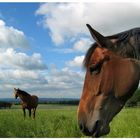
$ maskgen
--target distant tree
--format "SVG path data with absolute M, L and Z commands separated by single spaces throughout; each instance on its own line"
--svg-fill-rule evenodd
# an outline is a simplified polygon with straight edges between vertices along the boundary
M 78 105 L 79 103 L 79 99 L 71 100 L 72 99 L 68 100 L 58 100 L 46 101 L 48 100 L 40 102 L 38 103 L 40 104 L 57 104 L 70 105 Z
M 13 103 L 6 102 L 2 102 L 1 100 L 0 104 L 0 108 L 11 108 L 12 104 Z

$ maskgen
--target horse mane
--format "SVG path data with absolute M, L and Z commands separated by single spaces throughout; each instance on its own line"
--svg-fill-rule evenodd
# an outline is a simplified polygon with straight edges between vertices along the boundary
M 129 30 L 128 30 L 120 33 L 109 36 L 106 36 L 106 38 L 113 39 L 117 39 L 117 41 L 115 43 L 113 48 L 110 49 L 114 52 L 115 52 L 123 57 L 129 57 L 133 58 L 140 59 L 140 28 L 134 28 Z M 84 67 L 87 67 L 91 56 L 97 46 L 98 46 L 96 42 L 91 45 L 91 46 L 88 50 L 85 57 L 84 62 L 83 60 Z M 129 42 L 129 41 L 132 36 L 134 39 L 134 45 L 131 45 Z
M 88 50 L 85 56 L 83 63 L 84 67 L 86 67 L 87 69 L 89 62 L 90 58 L 92 54 L 97 46 L 97 43 L 92 44 L 91 46 Z
M 20 95 L 21 94 L 25 96 L 32 96 L 30 94 L 22 90 L 18 89 L 20 91 Z

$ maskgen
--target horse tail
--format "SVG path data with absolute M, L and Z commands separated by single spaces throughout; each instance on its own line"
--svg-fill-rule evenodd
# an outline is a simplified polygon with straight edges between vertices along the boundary
M 37 104 L 39 100 L 39 99 L 36 95 L 35 97 Z
M 37 101 L 38 104 L 39 99 L 36 95 Z
M 32 95 L 32 98 L 36 107 L 38 106 L 38 103 L 39 99 L 36 95 Z

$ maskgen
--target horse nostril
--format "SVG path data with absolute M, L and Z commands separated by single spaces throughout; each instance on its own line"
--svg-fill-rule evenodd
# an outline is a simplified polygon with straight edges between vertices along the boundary
M 82 122 L 80 125 L 79 123 L 79 127 L 82 132 L 84 131 L 84 126 Z
M 93 126 L 93 132 L 98 130 L 100 126 L 100 120 L 98 120 L 94 123 L 96 124 Z
M 95 124 L 98 125 L 100 122 L 98 119 Z

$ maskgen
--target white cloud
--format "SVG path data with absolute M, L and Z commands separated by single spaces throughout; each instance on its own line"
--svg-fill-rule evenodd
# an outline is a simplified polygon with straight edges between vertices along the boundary
M 35 53 L 31 56 L 28 56 L 27 54 L 19 52 L 20 53 L 16 52 L 13 48 L 8 48 L 7 50 L 3 52 L 2 50 L 0 53 L 0 59 L 1 67 L 6 68 L 8 67 L 9 68 L 27 69 L 28 70 L 42 70 L 47 68 L 47 67 L 42 61 L 41 55 L 39 53 Z
M 66 65 L 72 67 L 82 67 L 82 64 L 84 59 L 84 55 L 80 56 L 76 56 L 73 60 L 66 62 Z
M 73 38 L 77 38 L 80 36 L 85 35 L 89 35 L 89 33 L 86 27 L 86 23 L 87 23 L 91 24 L 94 28 L 103 34 L 106 35 L 117 33 L 124 30 L 138 26 L 139 26 L 140 20 L 139 16 L 140 10 L 140 5 L 139 3 L 135 4 L 131 3 L 44 3 L 46 4 L 42 4 L 36 12 L 37 15 L 42 15 L 43 17 L 42 21 L 45 28 L 47 28 L 50 30 L 50 34 L 52 39 L 56 45 L 59 45 L 63 43 L 67 40 L 71 40 Z
M 93 42 L 88 38 L 83 37 L 78 40 L 75 40 L 74 45 L 73 43 L 73 47 L 69 48 L 71 47 L 67 48 L 69 47 L 56 47 L 51 50 L 58 53 L 85 53 L 89 48 Z
M 35 95 L 36 91 L 37 88 L 41 89 L 42 85 L 47 85 L 48 83 L 47 79 L 46 78 L 43 74 L 38 71 L 25 70 L 21 70 L 15 69 L 17 70 L 0 70 L 0 80 L 1 78 L 0 83 L 2 88 L 0 89 L 0 93 L 2 93 L 1 97 L 12 97 L 12 92 L 14 87 L 19 88 L 20 88 L 26 91 L 30 91 L 32 93 L 33 91 Z
M 26 37 L 24 33 L 21 31 L 11 26 L 6 26 L 5 22 L 2 20 L 0 20 L 0 48 L 4 48 L 3 49 L 11 47 L 9 48 L 18 48 L 23 47 L 21 48 L 25 47 L 29 47 L 27 46 L 29 45 Z
M 12 95 L 8 94 L 12 92 L 14 87 L 24 89 L 28 91 L 34 91 L 38 88 L 39 88 L 39 90 L 42 85 L 47 85 L 48 83 L 46 76 L 47 71 L 47 67 L 45 63 L 43 62 L 41 54 L 37 53 L 33 53 L 32 55 L 28 55 L 28 54 L 22 52 L 23 47 L 28 47 L 28 42 L 26 37 L 23 32 L 13 27 L 7 26 L 6 27 L 6 23 L 2 20 L 0 20 L 0 83 L 2 88 L 0 90 L 1 97 L 11 97 Z M 19 49 L 16 48 L 20 48 L 20 50 L 20 52 L 16 50 L 19 50 Z
M 49 75 L 47 75 L 48 84 L 43 88 L 46 89 L 46 93 L 50 92 L 48 93 L 51 93 L 46 95 L 50 96 L 61 97 L 61 98 L 66 97 L 80 97 L 82 90 L 83 81 L 84 77 L 84 73 L 80 71 L 80 72 L 73 71 L 71 70 L 67 67 L 64 68 L 60 70 L 59 69 L 58 70 L 55 66 L 51 68 L 49 72 Z
M 82 38 L 76 42 L 75 43 L 73 47 L 74 52 L 75 51 L 82 52 L 86 52 L 92 43 L 89 38 Z
M 27 70 L 21 70 L 15 69 L 17 70 L 4 70 L 6 71 L 0 70 L 0 83 L 2 87 L 0 90 L 0 93 L 6 93 L 5 96 L 11 97 L 12 96 L 12 93 L 14 87 L 19 88 L 28 92 L 31 94 L 35 94 L 39 96 L 40 97 L 54 97 L 58 98 L 71 97 L 80 97 L 82 90 L 83 81 L 84 77 L 84 73 L 82 72 L 77 72 L 73 71 L 68 68 L 60 69 L 60 70 L 55 67 L 53 67 L 48 71 L 50 72 L 46 72 L 40 73 L 39 71 Z M 6 94 L 9 93 L 11 93 L 11 94 Z
M 47 71 L 46 66 L 42 61 L 41 56 L 42 55 L 34 53 L 31 57 L 26 54 L 24 53 L 19 53 L 15 51 L 11 48 L 9 48 L 4 52 L 0 51 L 0 64 L 1 62 L 0 71 L 0 83 L 2 87 L 1 92 L 5 94 L 6 93 L 9 98 L 10 97 L 11 97 L 10 95 L 8 96 L 8 92 L 12 92 L 14 87 L 20 88 L 28 91 L 35 91 L 35 90 L 38 86 L 39 88 L 43 85 L 49 84 L 48 83 L 46 76 Z M 2 95 L 1 97 L 6 96 L 6 95 Z
M 38 80 L 40 79 L 41 81 L 41 76 L 40 72 L 33 71 L 29 70 L 21 70 L 17 69 L 13 70 L 7 69 L 9 70 L 0 70 L 0 74 L 1 82 L 2 80 L 7 82 L 8 84 L 10 81 L 14 81 L 15 79 L 16 83 L 18 81 L 19 83 L 18 79 L 19 80 L 24 83 L 24 81 L 28 82 L 26 81 L 32 81 L 33 83 L 33 80 Z
M 36 12 L 36 14 L 40 15 L 44 15 L 45 17 L 43 23 L 45 28 L 49 28 L 51 32 L 51 34 L 50 32 L 53 41 L 57 44 L 61 44 L 64 40 L 65 39 L 69 39 L 69 38 L 77 36 L 77 31 L 78 33 L 80 29 L 81 30 L 82 25 L 79 26 L 77 23 L 78 20 L 78 22 L 82 21 L 83 17 L 82 12 L 83 6 L 78 4 L 78 6 L 77 8 L 77 4 L 63 4 L 65 3 L 57 4 L 51 4 L 47 3 L 42 5 L 41 5 L 39 9 Z

